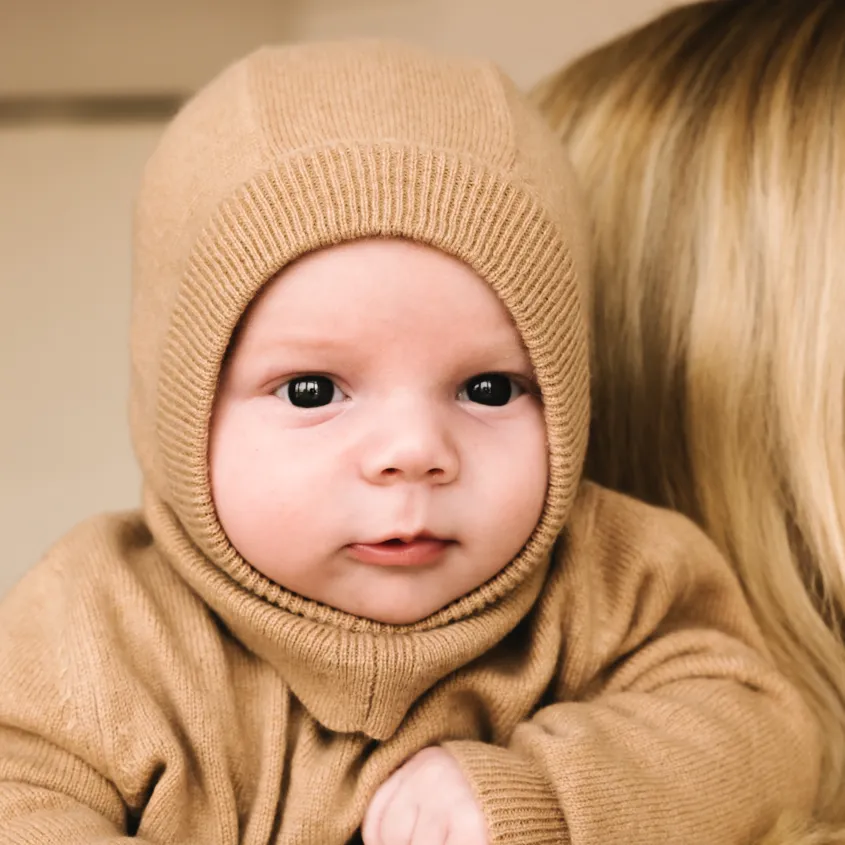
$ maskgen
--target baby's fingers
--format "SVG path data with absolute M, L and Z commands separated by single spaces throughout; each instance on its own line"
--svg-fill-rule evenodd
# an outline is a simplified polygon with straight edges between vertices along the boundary
M 385 838 L 382 831 L 383 822 L 386 811 L 406 777 L 407 773 L 404 768 L 400 768 L 377 790 L 366 811 L 361 831 L 364 845 L 392 845 L 394 844 Z M 410 843 L 410 838 L 405 841 Z
M 386 807 L 381 819 L 379 833 L 380 837 L 379 845 L 446 845 L 448 830 L 447 820 L 421 807 L 418 802 L 399 792 Z M 459 845 L 471 845 L 461 841 Z
M 466 808 L 468 810 L 451 813 L 445 834 L 435 842 L 445 845 L 489 845 L 489 839 L 486 822 L 481 814 L 473 808 Z

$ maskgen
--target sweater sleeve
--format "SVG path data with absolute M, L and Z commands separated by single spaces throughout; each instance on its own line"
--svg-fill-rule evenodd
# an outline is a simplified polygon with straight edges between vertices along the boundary
M 141 601 L 139 586 L 119 574 L 121 566 L 113 545 L 134 542 L 134 521 L 113 518 L 115 529 L 107 532 L 99 521 L 81 525 L 59 543 L 0 601 L 0 845 L 111 845 L 124 842 L 154 845 L 157 835 L 143 829 L 140 818 L 154 788 L 163 782 L 165 767 L 172 769 L 178 748 L 167 759 L 157 752 L 159 731 L 153 707 L 142 708 L 144 689 L 153 683 L 155 675 L 140 679 L 139 666 L 148 667 L 150 660 L 132 664 L 116 633 L 127 616 L 127 601 Z M 143 646 L 135 651 L 143 658 Z
M 74 607 L 74 590 L 63 571 L 60 553 L 53 553 L 25 577 L 0 604 L 0 733 L 0 845 L 110 845 L 123 842 L 148 843 L 133 835 L 132 813 L 109 775 L 112 763 L 105 754 L 93 691 L 94 678 L 79 671 L 79 657 L 75 655 L 71 629 L 79 625 L 78 607 Z
M 148 840 L 129 836 L 125 807 L 115 789 L 87 763 L 74 755 L 43 739 L 5 725 L 0 730 L 0 844 L 5 845 L 114 845 L 125 842 L 145 844 Z
M 558 569 L 562 586 L 553 596 L 560 604 L 562 666 L 545 705 L 514 731 L 505 748 L 478 742 L 447 742 L 469 780 L 487 818 L 492 843 L 606 845 L 653 845 L 658 842 L 688 845 L 738 845 L 761 837 L 785 810 L 810 811 L 819 778 L 820 750 L 816 727 L 796 691 L 773 669 L 741 590 L 727 563 L 698 529 L 682 517 L 594 488 L 564 539 Z

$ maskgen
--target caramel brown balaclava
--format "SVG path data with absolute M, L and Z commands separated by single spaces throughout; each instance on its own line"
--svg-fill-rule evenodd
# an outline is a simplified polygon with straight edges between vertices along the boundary
M 145 172 L 136 218 L 132 347 L 133 379 L 131 414 L 134 443 L 145 476 L 145 515 L 162 552 L 238 637 L 270 661 L 282 661 L 296 694 L 328 728 L 388 736 L 416 697 L 446 674 L 489 648 L 520 620 L 538 594 L 553 543 L 564 524 L 579 483 L 588 425 L 587 343 L 579 281 L 582 225 L 562 147 L 506 77 L 488 63 L 445 59 L 400 44 L 365 42 L 261 49 L 229 68 L 190 101 L 167 129 Z M 372 236 L 404 237 L 439 249 L 471 265 L 505 303 L 528 349 L 543 394 L 549 446 L 550 474 L 544 515 L 520 555 L 492 580 L 416 625 L 395 628 L 355 617 L 297 596 L 255 571 L 231 546 L 216 519 L 207 466 L 210 416 L 221 365 L 235 326 L 264 283 L 301 254 L 343 241 Z M 321 701 L 329 678 L 339 692 L 334 705 Z M 454 646 L 443 647 L 447 627 L 458 631 Z

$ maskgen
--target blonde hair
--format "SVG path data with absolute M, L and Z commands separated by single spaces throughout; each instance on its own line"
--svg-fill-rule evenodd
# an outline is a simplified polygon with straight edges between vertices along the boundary
M 592 305 L 594 409 L 587 471 L 597 481 L 656 503 L 679 509 L 700 523 L 733 561 L 779 665 L 803 691 L 821 723 L 827 751 L 817 816 L 844 828 L 811 841 L 845 841 L 845 221 L 845 4 L 840 0 L 718 0 L 679 8 L 590 54 L 541 84 L 532 94 L 569 148 L 592 221 L 595 280 Z

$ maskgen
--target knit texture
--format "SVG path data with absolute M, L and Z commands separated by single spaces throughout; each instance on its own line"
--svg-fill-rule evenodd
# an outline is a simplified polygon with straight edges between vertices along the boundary
M 579 482 L 589 417 L 582 222 L 570 173 L 558 143 L 505 77 L 486 63 L 444 59 L 396 44 L 358 43 L 262 50 L 231 67 L 191 101 L 166 132 L 145 173 L 136 219 L 132 348 L 132 429 L 146 485 L 142 512 L 94 519 L 65 538 L 0 607 L 0 844 L 167 843 L 342 845 L 354 840 L 371 797 L 393 770 L 420 749 L 441 743 L 457 758 L 483 809 L 493 844 L 742 843 L 762 834 L 784 809 L 809 810 L 814 796 L 819 752 L 813 726 L 797 695 L 772 668 L 738 585 L 712 545 L 686 520 Z M 528 349 L 543 394 L 551 476 L 542 518 L 520 554 L 489 582 L 415 625 L 396 627 L 361 619 L 304 599 L 265 578 L 238 555 L 219 526 L 210 492 L 207 463 L 209 418 L 222 362 L 238 321 L 263 284 L 294 259 L 322 246 L 364 236 L 404 237 L 439 248 L 473 266 L 505 304 Z
M 354 840 L 368 801 L 393 769 L 421 748 L 443 742 L 464 769 L 484 810 L 494 844 L 729 845 L 754 842 L 786 807 L 810 812 L 816 785 L 819 740 L 798 696 L 770 667 L 736 581 L 712 546 L 683 518 L 584 484 L 534 605 L 526 609 L 521 600 L 432 631 L 405 634 L 349 632 L 283 611 L 222 576 L 210 604 L 183 580 L 168 560 L 186 552 L 170 511 L 161 507 L 151 515 L 155 534 L 173 538 L 163 549 L 140 514 L 99 518 L 78 528 L 6 599 L 0 612 L 0 842 L 4 845 L 83 845 L 129 841 L 159 845 L 341 845 Z

